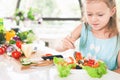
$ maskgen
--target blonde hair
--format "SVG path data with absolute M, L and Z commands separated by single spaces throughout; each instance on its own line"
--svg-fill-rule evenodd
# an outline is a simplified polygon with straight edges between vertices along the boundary
M 109 37 L 111 34 L 118 34 L 118 31 L 116 17 L 116 12 L 110 19 L 108 25 L 109 26 L 108 29 L 110 33 Z M 94 2 L 98 2 L 102 1 L 105 2 L 107 6 L 111 9 L 114 9 L 112 8 L 116 7 L 116 3 L 115 0 L 83 0 L 82 3 L 87 3 Z M 83 19 L 82 17 L 83 22 L 86 22 L 86 20 L 83 14 Z M 83 11 L 84 9 L 84 4 L 83 6 Z M 84 11 L 83 12 L 84 14 Z

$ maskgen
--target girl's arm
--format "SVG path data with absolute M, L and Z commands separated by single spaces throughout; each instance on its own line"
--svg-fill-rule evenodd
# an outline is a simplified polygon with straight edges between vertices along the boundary
M 120 51 L 119 51 L 117 60 L 118 62 L 118 67 L 115 71 L 115 72 L 120 73 Z
M 76 40 L 80 37 L 81 29 L 82 29 L 82 25 L 81 24 L 79 25 L 72 31 L 70 35 L 68 35 L 58 43 L 58 44 L 55 48 L 56 50 L 61 52 L 69 49 L 74 49 L 75 48 L 74 44 Z

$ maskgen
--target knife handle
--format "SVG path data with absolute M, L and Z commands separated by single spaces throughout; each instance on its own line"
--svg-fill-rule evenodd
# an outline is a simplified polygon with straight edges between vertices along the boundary
M 55 55 L 51 56 L 43 56 L 42 59 L 47 60 L 47 59 L 52 60 L 53 60 L 54 57 L 60 58 L 64 58 L 63 57 L 62 55 Z

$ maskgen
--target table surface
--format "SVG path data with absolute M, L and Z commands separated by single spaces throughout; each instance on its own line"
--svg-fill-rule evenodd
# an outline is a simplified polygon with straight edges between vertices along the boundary
M 4 56 L 0 55 L 0 80 L 120 80 L 120 74 L 114 72 L 109 70 L 107 71 L 107 75 L 106 73 L 102 78 L 92 78 L 87 74 L 85 70 L 74 70 L 76 69 L 71 70 L 71 72 L 69 76 L 65 78 L 60 78 L 57 71 L 56 67 L 53 65 L 42 67 L 34 67 L 28 70 L 24 70 L 24 71 L 19 70 L 12 65 L 9 60 L 4 59 Z M 65 56 L 69 55 L 64 53 L 73 52 L 71 51 L 67 51 L 63 53 L 61 53 L 57 52 L 52 49 L 46 48 L 44 48 L 43 51 L 55 53 L 53 54 L 64 54 Z

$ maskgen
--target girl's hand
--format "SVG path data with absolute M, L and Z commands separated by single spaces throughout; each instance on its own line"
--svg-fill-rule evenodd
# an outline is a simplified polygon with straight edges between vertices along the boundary
M 62 44 L 64 49 L 75 49 L 74 40 L 73 42 L 72 37 L 73 36 L 69 35 L 67 36 L 62 40 Z
M 55 48 L 56 50 L 61 52 L 69 49 L 75 49 L 75 47 L 74 43 L 80 36 L 81 31 L 82 27 L 82 24 L 79 25 L 72 31 L 70 35 L 68 35 L 61 41 L 57 44 L 56 44 Z
M 62 52 L 69 49 L 74 49 L 75 48 L 74 43 L 74 42 L 70 36 L 69 35 L 67 36 L 63 39 L 59 41 L 58 42 L 55 47 L 55 50 Z

